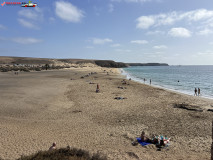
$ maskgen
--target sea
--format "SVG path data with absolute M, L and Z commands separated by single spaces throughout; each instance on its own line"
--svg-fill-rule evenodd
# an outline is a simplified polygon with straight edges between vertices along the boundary
M 182 65 L 180 66 L 134 66 L 126 68 L 122 68 L 121 70 L 122 74 L 126 76 L 126 78 L 130 78 L 133 80 L 150 85 L 150 78 L 151 80 L 151 85 L 158 87 L 163 88 L 190 95 L 194 95 L 194 92 L 195 88 L 200 88 L 201 93 L 201 97 L 210 98 L 208 99 L 213 99 L 213 65 L 208 65 L 190 66 Z M 145 83 L 144 81 L 145 78 Z

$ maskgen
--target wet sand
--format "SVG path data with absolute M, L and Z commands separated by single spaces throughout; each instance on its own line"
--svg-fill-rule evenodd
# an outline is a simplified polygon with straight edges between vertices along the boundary
M 213 106 L 213 100 L 206 99 L 185 95 L 146 85 L 131 81 L 129 81 L 130 85 L 122 85 L 121 81 L 123 77 L 118 72 L 116 69 L 105 69 L 98 67 L 93 68 L 71 69 L 63 70 L 21 73 L 17 76 L 12 73 L 0 73 L 0 134 L 1 138 L 0 145 L 0 158 L 7 159 L 14 159 L 24 155 L 28 155 L 34 153 L 39 150 L 48 150 L 52 142 L 56 142 L 58 147 L 66 147 L 67 145 L 88 150 L 91 152 L 100 152 L 107 155 L 109 159 L 141 159 L 182 159 L 201 160 L 210 159 L 211 137 L 211 121 L 213 117 L 213 112 L 206 111 Z M 166 135 L 171 138 L 171 144 L 168 150 L 157 151 L 153 144 L 146 147 L 138 146 L 131 146 L 131 139 L 140 136 L 142 130 L 152 134 L 159 134 Z M 200 112 L 182 109 L 173 107 L 174 103 L 185 103 L 196 106 L 204 112 Z M 97 82 L 100 86 L 100 93 L 95 93 Z M 98 72 L 82 79 L 81 77 L 91 72 Z M 115 100 L 114 97 L 127 97 L 127 99 L 121 100 Z M 119 89 L 118 86 L 126 87 L 126 89 Z M 110 75 L 103 71 L 108 70 Z M 93 81 L 96 84 L 88 84 Z

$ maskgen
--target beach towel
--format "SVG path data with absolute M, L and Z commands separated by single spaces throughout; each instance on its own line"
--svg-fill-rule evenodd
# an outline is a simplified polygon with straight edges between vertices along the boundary
M 136 138 L 139 144 L 142 144 L 140 145 L 145 146 L 151 144 L 151 143 L 146 142 L 142 142 L 141 139 L 142 138 Z

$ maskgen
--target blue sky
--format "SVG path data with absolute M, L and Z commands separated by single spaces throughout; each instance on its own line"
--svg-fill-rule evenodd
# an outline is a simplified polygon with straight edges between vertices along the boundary
M 183 64 L 196 65 L 213 65 L 213 4 L 211 0 L 148 0 L 47 0 L 34 0 L 39 5 L 34 8 L 25 8 L 18 5 L 14 6 L 5 5 L 0 7 L 0 56 L 42 57 L 43 58 L 71 58 L 94 59 L 104 59 L 113 60 L 121 62 L 139 62 L 143 63 L 154 62 L 167 63 L 171 65 Z M 1 3 L 6 2 L 28 2 L 22 1 L 0 0 Z

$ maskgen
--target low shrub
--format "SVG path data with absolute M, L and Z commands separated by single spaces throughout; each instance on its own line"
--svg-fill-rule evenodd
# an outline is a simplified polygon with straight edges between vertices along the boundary
M 20 69 L 17 67 L 12 68 L 13 71 L 18 71 Z
M 8 68 L 1 68 L 1 72 L 8 72 L 9 71 Z
M 20 71 L 29 72 L 31 71 L 27 68 L 21 68 Z
M 35 68 L 35 71 L 41 71 L 41 69 L 39 68 Z
M 89 152 L 81 149 L 71 148 L 67 147 L 69 148 L 62 148 L 51 151 L 40 151 L 32 155 L 28 156 L 20 156 L 22 157 L 16 160 L 104 160 L 108 159 L 104 156 L 102 156 L 98 153 L 91 155 L 90 156 Z

